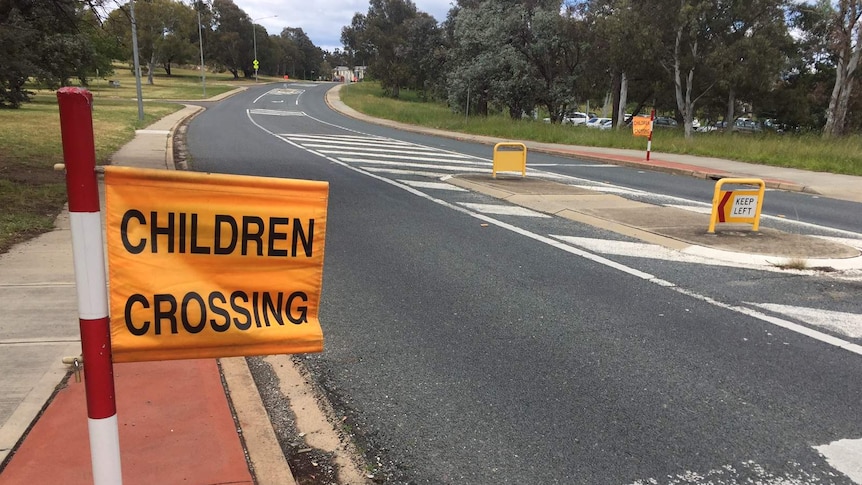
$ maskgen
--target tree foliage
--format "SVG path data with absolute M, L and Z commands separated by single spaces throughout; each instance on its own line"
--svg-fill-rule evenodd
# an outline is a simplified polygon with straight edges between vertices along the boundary
M 17 108 L 21 103 L 29 101 L 31 94 L 24 86 L 31 79 L 51 89 L 70 84 L 71 79 L 77 79 L 84 84 L 100 69 L 103 74 L 110 69 L 111 44 L 105 37 L 100 35 L 93 14 L 83 7 L 81 3 L 73 0 L 48 0 L 35 2 L 26 0 L 5 0 L 0 3 L 0 107 Z

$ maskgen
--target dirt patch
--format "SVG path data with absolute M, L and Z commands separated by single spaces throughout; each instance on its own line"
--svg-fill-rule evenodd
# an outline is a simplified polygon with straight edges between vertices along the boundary
M 36 186 L 46 184 L 64 183 L 64 174 L 60 171 L 56 171 L 52 167 L 29 166 L 25 164 L 9 162 L 0 155 L 0 178 L 17 184 L 21 184 L 31 186 Z

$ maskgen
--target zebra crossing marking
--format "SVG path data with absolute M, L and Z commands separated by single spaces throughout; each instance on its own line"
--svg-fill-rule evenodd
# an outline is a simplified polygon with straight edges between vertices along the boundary
M 344 162 L 361 164 L 384 165 L 403 167 L 433 169 L 459 172 L 465 172 L 488 173 L 487 169 L 476 168 L 460 165 L 441 165 L 387 161 L 363 158 L 345 157 L 335 157 L 339 160 Z
M 862 338 L 862 315 L 858 314 L 834 311 L 817 308 L 813 308 L 779 304 L 745 302 L 745 304 L 757 307 L 789 317 L 799 320 L 811 325 L 827 329 L 852 338 Z
M 461 192 L 468 192 L 467 190 L 447 183 L 439 182 L 416 181 L 412 180 L 403 180 L 399 179 L 398 182 L 414 187 L 418 188 L 422 188 L 440 190 L 456 191 Z

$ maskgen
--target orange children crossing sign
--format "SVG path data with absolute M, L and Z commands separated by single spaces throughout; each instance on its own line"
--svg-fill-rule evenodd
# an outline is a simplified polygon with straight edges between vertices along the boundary
M 314 352 L 322 351 L 323 337 L 318 317 L 322 280 L 328 192 L 327 182 L 111 167 L 105 168 L 106 222 L 109 274 L 112 352 L 115 362 L 122 362 Z

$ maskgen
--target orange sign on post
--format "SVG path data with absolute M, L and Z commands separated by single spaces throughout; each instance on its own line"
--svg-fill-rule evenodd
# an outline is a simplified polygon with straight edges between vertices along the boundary
M 637 116 L 632 118 L 633 135 L 643 137 L 649 137 L 652 130 L 652 122 L 651 118 L 643 116 Z
M 318 317 L 322 281 L 328 189 L 327 182 L 112 167 L 106 167 L 106 223 L 110 285 L 111 334 L 114 362 L 121 362 L 316 352 L 322 351 L 323 337 Z

